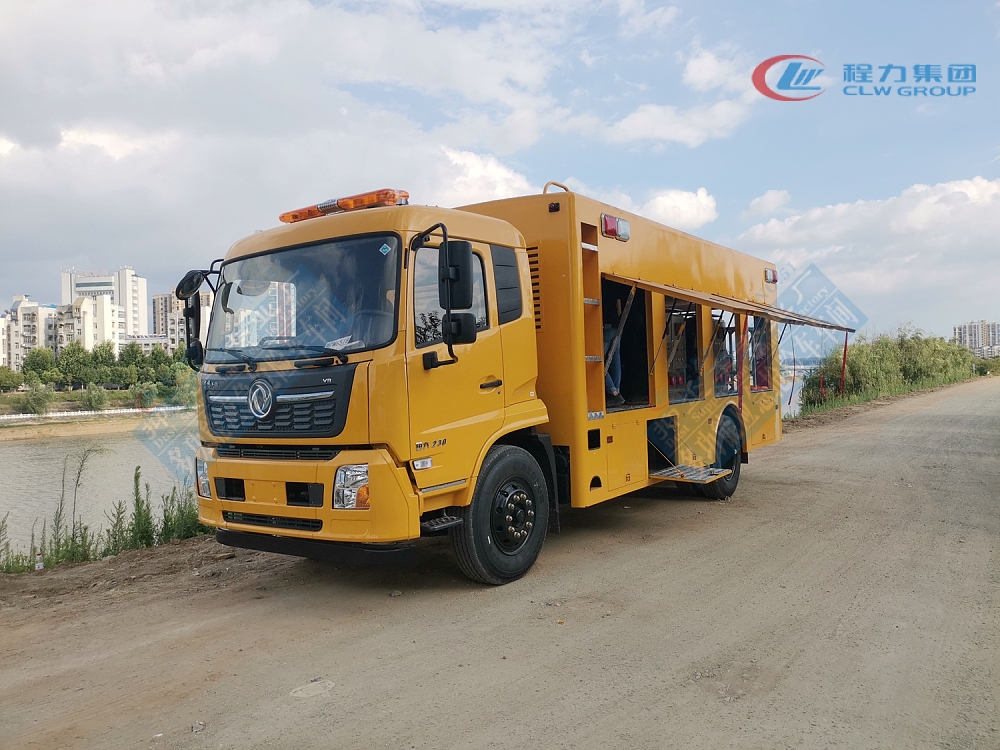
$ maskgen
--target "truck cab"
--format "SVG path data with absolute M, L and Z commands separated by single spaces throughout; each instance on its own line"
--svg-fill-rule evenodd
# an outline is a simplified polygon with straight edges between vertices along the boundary
M 201 445 L 195 460 L 200 522 L 217 529 L 223 543 L 335 560 L 409 552 L 408 539 L 473 524 L 462 513 L 470 506 L 488 451 L 503 453 L 504 465 L 522 466 L 491 492 L 489 541 L 468 540 L 465 569 L 478 579 L 499 584 L 524 574 L 541 545 L 555 482 L 551 448 L 535 428 L 549 419 L 536 390 L 537 366 L 529 266 L 522 236 L 508 222 L 467 212 L 407 205 L 397 197 L 390 204 L 311 217 L 253 235 L 235 244 L 215 267 L 212 317 L 205 343 L 192 340 L 188 350 L 199 370 L 199 426 Z M 441 260 L 445 246 L 466 258 L 449 266 Z M 461 304 L 447 305 L 449 290 Z

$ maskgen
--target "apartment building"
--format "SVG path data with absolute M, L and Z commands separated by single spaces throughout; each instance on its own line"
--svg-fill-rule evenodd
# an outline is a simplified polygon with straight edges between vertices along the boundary
M 167 293 L 152 296 L 152 335 L 167 335 L 169 326 L 169 316 L 183 311 L 184 303 L 172 293 Z M 212 308 L 212 292 L 203 290 L 200 294 L 201 308 Z M 207 316 L 203 316 L 203 320 L 207 322 Z
M 7 332 L 9 316 L 7 312 L 0 312 L 0 367 L 9 367 L 8 361 L 7 344 Z
M 953 327 L 953 339 L 958 343 L 972 350 L 976 356 L 987 358 L 1000 356 L 1000 322 L 991 322 L 984 320 L 971 322 Z
M 5 317 L 5 345 L 7 366 L 17 371 L 22 370 L 24 359 L 31 350 L 39 346 L 48 346 L 54 349 L 57 333 L 57 310 L 55 305 L 42 305 L 29 299 L 26 295 L 15 295 L 12 306 Z
M 110 295 L 80 296 L 71 304 L 57 306 L 55 323 L 56 329 L 55 339 L 53 348 L 57 356 L 72 342 L 79 342 L 86 350 L 91 350 L 96 346 L 107 341 L 112 341 L 116 355 L 121 345 L 120 326 L 121 307 L 112 304 Z
M 91 297 L 108 296 L 113 304 L 120 308 L 118 317 L 120 337 L 146 335 L 148 331 L 148 300 L 146 279 L 137 275 L 132 266 L 124 266 L 114 273 L 70 270 L 61 272 L 61 305 L 71 305 L 80 297 Z

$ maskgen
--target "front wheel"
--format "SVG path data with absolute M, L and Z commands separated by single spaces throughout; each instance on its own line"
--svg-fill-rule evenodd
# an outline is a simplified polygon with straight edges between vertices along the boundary
M 516 446 L 498 445 L 490 449 L 483 463 L 471 504 L 458 511 L 464 522 L 450 529 L 452 544 L 460 567 L 465 575 L 475 581 L 495 585 L 509 583 L 525 575 L 537 559 L 547 528 L 549 507 L 547 485 L 542 471 L 530 453 Z
M 734 419 L 729 416 L 724 416 L 720 421 L 717 436 L 717 457 L 712 467 L 730 469 L 731 473 L 726 477 L 702 486 L 701 491 L 705 497 L 713 499 L 725 499 L 732 496 L 735 492 L 740 478 L 742 443 L 740 430 Z

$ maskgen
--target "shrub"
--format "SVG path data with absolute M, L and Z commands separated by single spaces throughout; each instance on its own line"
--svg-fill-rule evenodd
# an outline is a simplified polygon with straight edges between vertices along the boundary
M 37 380 L 37 376 L 35 376 L 24 395 L 18 399 L 17 405 L 24 413 L 40 415 L 47 414 L 54 398 L 54 394 L 51 388 Z
M 156 384 L 151 382 L 144 382 L 136 385 L 131 389 L 137 408 L 149 408 L 153 406 L 158 396 L 158 390 Z
M 871 338 L 860 334 L 848 348 L 844 379 L 843 398 L 862 400 L 901 393 L 925 387 L 956 382 L 971 377 L 974 373 L 974 359 L 970 350 L 957 344 L 946 342 L 943 338 L 929 337 L 919 330 L 903 327 L 893 335 L 881 335 Z M 835 351 L 806 379 L 802 389 L 802 404 L 804 408 L 820 406 L 840 397 L 839 391 L 842 363 L 842 351 Z M 824 388 L 819 387 L 821 375 Z
M 85 410 L 94 411 L 100 411 L 106 408 L 108 399 L 106 389 L 93 383 L 89 383 L 81 398 L 81 403 Z

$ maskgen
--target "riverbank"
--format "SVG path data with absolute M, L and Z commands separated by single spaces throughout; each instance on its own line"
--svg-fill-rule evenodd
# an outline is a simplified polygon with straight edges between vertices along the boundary
M 110 410 L 103 412 L 81 412 L 35 416 L 16 421 L 0 420 L 0 442 L 50 438 L 96 436 L 131 432 L 140 426 L 144 420 L 156 415 L 169 414 L 193 410 L 186 407 L 166 407 L 168 408 Z

